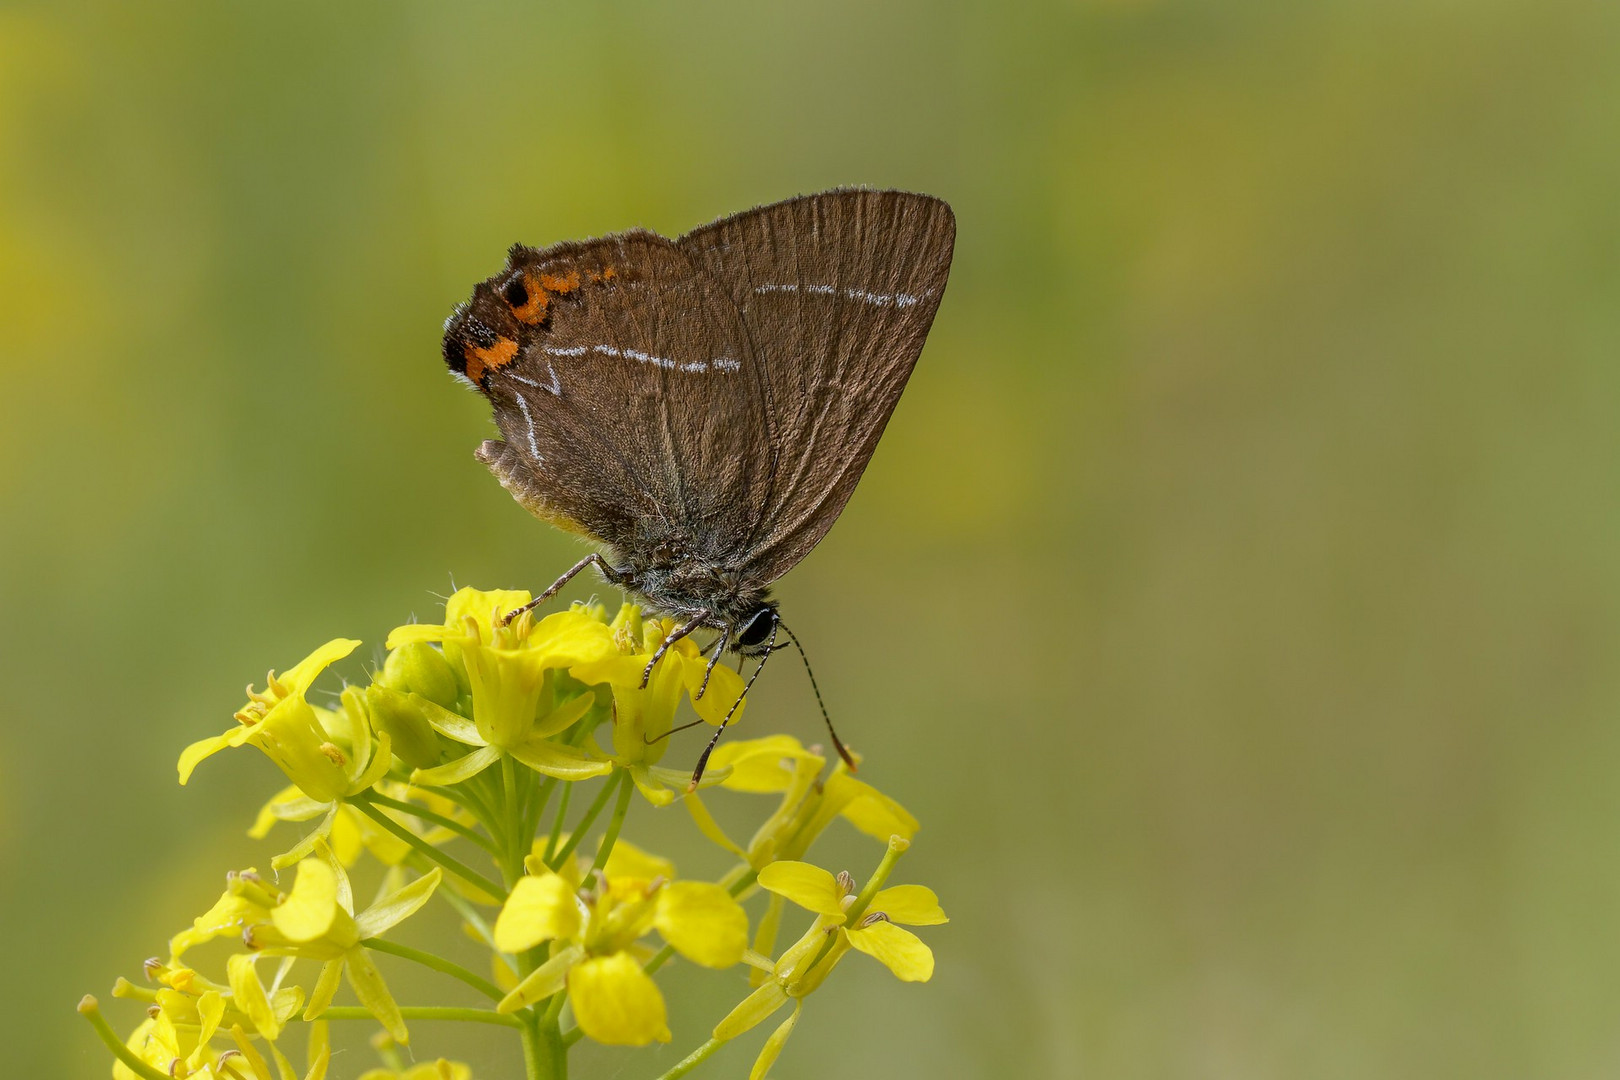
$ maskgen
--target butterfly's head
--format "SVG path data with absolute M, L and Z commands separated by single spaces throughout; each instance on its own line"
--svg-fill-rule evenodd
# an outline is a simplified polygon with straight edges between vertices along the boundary
M 770 651 L 773 646 L 776 630 L 779 624 L 779 616 L 775 602 L 766 602 L 739 621 L 734 629 L 734 650 L 743 656 L 760 656 Z

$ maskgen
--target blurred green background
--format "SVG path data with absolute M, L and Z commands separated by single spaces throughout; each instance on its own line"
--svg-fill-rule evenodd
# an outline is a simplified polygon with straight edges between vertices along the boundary
M 954 921 L 929 933 L 941 968 L 925 989 L 853 960 L 812 1004 L 775 1075 L 1115 1077 L 1598 1077 L 1620 1072 L 1620 423 L 1620 7 L 1577 2 L 870 4 L 23 4 L 0 9 L 0 910 L 10 968 L 0 990 L 11 1076 L 104 1077 L 109 1063 L 72 1005 L 126 975 L 217 894 L 224 872 L 282 849 L 241 833 L 280 775 L 247 751 L 209 761 L 187 790 L 173 782 L 178 749 L 225 726 L 244 685 L 338 634 L 379 642 L 456 583 L 540 587 L 579 554 L 573 542 L 528 519 L 471 457 L 490 427 L 481 401 L 450 382 L 438 354 L 441 320 L 517 239 L 536 245 L 643 224 L 672 234 L 746 206 L 849 182 L 930 191 L 953 203 L 960 227 L 952 284 L 913 382 L 844 520 L 778 591 L 866 773 L 925 822 L 901 876 L 935 885 Z M 785 661 L 765 681 L 749 720 L 818 737 L 803 673 Z M 516 1074 L 505 1040 L 419 1025 L 419 1051 L 455 1050 L 491 1078 Z M 676 1061 L 737 995 L 723 976 L 673 1003 Z M 691 847 L 684 821 L 641 809 L 626 833 Z M 842 838 L 821 852 L 861 873 L 873 848 Z M 652 1075 L 648 1062 L 605 1055 L 585 1075 Z M 740 1076 L 760 1034 L 715 1070 Z

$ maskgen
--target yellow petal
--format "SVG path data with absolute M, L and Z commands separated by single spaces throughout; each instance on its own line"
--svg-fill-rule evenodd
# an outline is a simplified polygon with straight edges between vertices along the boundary
M 813 836 L 820 833 L 835 815 L 842 815 L 861 831 L 881 841 L 887 841 L 891 835 L 899 835 L 907 839 L 913 838 L 919 827 L 917 820 L 898 803 L 870 785 L 851 776 L 841 767 L 826 780 L 822 801 L 813 819 L 805 827 L 806 833 Z
M 672 879 L 675 875 L 675 865 L 669 860 L 649 853 L 620 837 L 612 849 L 602 872 L 610 879 L 635 879 L 646 882 L 659 878 Z
M 596 700 L 594 693 L 585 692 L 555 708 L 549 713 L 536 721 L 533 731 L 533 735 L 540 738 L 548 738 L 561 733 L 588 713 Z
M 283 789 L 262 806 L 248 832 L 250 838 L 261 839 L 267 835 L 276 822 L 283 821 L 305 821 L 321 814 L 330 812 L 331 807 L 308 798 L 295 785 Z
M 676 792 L 665 786 L 663 781 L 655 775 L 649 767 L 639 764 L 632 764 L 629 769 L 632 780 L 642 795 L 654 806 L 666 806 L 677 798 Z
M 391 651 L 410 644 L 442 642 L 446 637 L 457 635 L 459 631 L 443 625 L 421 624 L 413 623 L 398 627 L 389 634 L 385 643 L 385 648 Z
M 398 1006 L 383 980 L 380 972 L 363 948 L 355 948 L 348 954 L 347 971 L 348 981 L 360 1002 L 399 1044 L 408 1044 L 409 1034 Z
M 758 881 L 760 886 L 818 914 L 843 915 L 842 894 L 833 875 L 826 870 L 804 862 L 783 860 L 770 864 L 759 872 Z
M 685 798 L 684 803 L 690 815 L 702 833 L 718 845 L 741 858 L 746 858 L 746 851 L 729 838 L 695 792 Z
M 340 909 L 338 905 L 338 882 L 332 869 L 323 860 L 312 858 L 299 863 L 294 886 L 286 900 L 271 910 L 272 923 L 288 939 L 295 942 L 311 941 L 325 934 L 333 927 Z
M 527 591 L 503 590 L 486 591 L 463 587 L 450 597 L 445 606 L 445 625 L 460 628 L 464 619 L 470 617 L 476 626 L 481 641 L 487 644 L 491 641 L 495 629 L 508 613 L 526 605 L 532 597 Z
M 347 656 L 362 643 L 358 640 L 338 638 L 325 643 L 288 671 L 278 676 L 276 681 L 284 687 L 289 696 L 300 696 L 310 687 L 321 672 L 333 663 Z
M 903 981 L 926 981 L 931 978 L 934 968 L 934 960 L 931 950 L 918 937 L 907 930 L 885 921 L 878 921 L 864 928 L 846 931 L 851 946 L 879 960 Z
M 757 793 L 775 793 L 787 790 L 794 778 L 793 763 L 800 760 L 813 760 L 824 765 L 823 759 L 807 750 L 793 736 L 777 735 L 758 739 L 721 743 L 710 758 L 709 765 L 716 768 L 730 765 L 734 770 L 723 786 L 729 789 Z
M 471 778 L 495 763 L 501 757 L 501 751 L 492 746 L 482 746 L 477 749 L 445 764 L 431 769 L 417 769 L 411 774 L 410 783 L 421 787 L 449 786 Z
M 419 910 L 430 898 L 442 879 L 442 870 L 436 867 L 428 873 L 380 899 L 356 918 L 356 928 L 362 939 L 383 933 Z
M 787 1039 L 793 1031 L 802 1010 L 802 1000 L 794 1002 L 794 1008 L 788 1019 L 781 1024 L 766 1041 L 751 1070 L 748 1080 L 763 1080 L 778 1057 Z
M 727 1041 L 743 1034 L 768 1018 L 789 1000 L 787 992 L 777 980 L 772 979 L 754 991 L 731 1011 L 713 1030 L 712 1034 L 715 1039 Z
M 227 973 L 235 1007 L 246 1013 L 257 1033 L 272 1041 L 280 1036 L 282 1024 L 272 1009 L 264 988 L 257 976 L 255 965 L 256 955 L 249 953 L 237 953 L 227 959 Z
M 537 772 L 563 780 L 574 781 L 607 774 L 613 770 L 610 762 L 592 759 L 576 748 L 539 738 L 531 737 L 511 746 L 508 751 L 512 756 Z
M 179 783 L 185 786 L 195 768 L 201 761 L 226 748 L 242 745 L 254 728 L 247 726 L 240 726 L 220 735 L 206 738 L 192 743 L 183 750 L 178 762 Z
M 322 968 L 303 1015 L 304 1021 L 310 1021 L 320 1016 L 330 1005 L 341 982 L 345 961 L 341 958 L 326 961 Z
M 478 733 L 477 725 L 470 719 L 425 698 L 413 698 L 411 703 L 420 708 L 423 717 L 432 729 L 455 741 L 471 746 L 480 747 L 486 745 L 484 738 Z
M 740 722 L 746 709 L 746 700 L 743 696 L 745 684 L 738 672 L 724 664 L 717 664 L 709 677 L 709 683 L 701 698 L 695 696 L 703 682 L 706 664 L 701 660 L 685 665 L 685 683 L 694 710 L 700 718 L 713 725 L 720 725 L 730 713 L 732 723 Z
M 595 1041 L 608 1045 L 644 1046 L 653 1041 L 668 1042 L 672 1036 L 667 1024 L 665 1001 L 655 982 L 628 953 L 621 952 L 605 957 L 591 959 L 574 967 L 568 974 L 569 1000 L 579 1027 Z
M 493 932 L 496 947 L 502 952 L 517 953 L 551 939 L 572 940 L 579 934 L 580 915 L 574 889 L 559 874 L 548 873 L 525 876 L 517 882 L 499 914 Z
M 510 1013 L 548 998 L 564 988 L 570 969 L 586 957 L 585 951 L 582 946 L 572 945 L 561 950 L 517 984 L 497 1006 L 497 1012 Z
M 610 626 L 578 609 L 550 614 L 535 626 L 529 637 L 529 645 L 541 653 L 545 667 L 570 669 L 598 663 L 617 655 Z
M 748 924 L 746 913 L 726 889 L 714 883 L 677 881 L 666 885 L 657 895 L 655 925 L 664 939 L 689 961 L 711 968 L 729 967 L 739 962 L 747 946 Z
M 894 923 L 906 925 L 933 925 L 945 923 L 949 921 L 939 904 L 936 894 L 930 889 L 920 885 L 908 884 L 882 889 L 874 896 L 868 908 L 869 912 L 882 912 Z

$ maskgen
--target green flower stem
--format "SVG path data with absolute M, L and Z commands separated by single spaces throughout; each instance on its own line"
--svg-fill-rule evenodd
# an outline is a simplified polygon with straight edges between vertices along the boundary
M 534 839 L 538 832 L 539 824 L 553 792 L 559 782 L 557 778 L 548 776 L 538 785 L 536 797 L 532 799 L 524 824 L 523 833 L 526 843 L 525 856 L 532 848 Z
M 447 791 L 456 790 L 460 793 L 462 805 L 470 811 L 492 838 L 500 834 L 499 817 L 495 814 L 487 797 L 489 773 L 486 771 L 480 775 L 456 785 L 442 789 Z
M 493 951 L 495 950 L 491 928 L 481 912 L 469 901 L 457 893 L 454 888 L 445 887 L 435 890 L 434 897 L 442 900 L 454 908 L 476 933 L 479 939 Z M 409 860 L 411 866 L 420 871 L 425 869 L 426 860 L 413 854 Z
M 624 771 L 619 778 L 619 794 L 608 826 L 591 867 L 585 876 L 587 882 L 591 880 L 594 873 L 603 868 L 616 843 L 627 812 L 633 790 L 633 784 L 628 771 Z
M 466 825 L 415 804 L 391 798 L 373 789 L 369 793 L 369 797 L 373 802 L 436 824 L 468 839 L 482 847 L 493 855 L 496 847 L 485 835 Z
M 542 860 L 550 867 L 557 849 L 566 815 L 575 785 L 569 782 L 563 789 Z
M 545 1012 L 541 1019 L 542 1026 L 548 1026 L 554 1030 L 558 1029 L 559 1018 L 568 998 L 566 990 L 561 990 L 552 996 Z
M 504 899 L 508 892 L 500 885 L 426 842 L 396 822 L 370 803 L 368 794 L 362 793 L 350 799 L 350 803 L 388 831 L 411 846 L 414 850 L 494 897 Z
M 524 874 L 523 860 L 525 843 L 522 833 L 523 812 L 517 774 L 517 762 L 509 755 L 503 755 L 501 762 L 503 811 L 501 821 L 504 843 L 499 845 L 502 850 L 498 858 L 503 878 L 509 890 Z
M 476 801 L 468 796 L 464 785 L 457 785 L 432 788 L 437 793 L 478 817 L 479 806 L 474 805 Z M 408 776 L 404 782 L 409 783 Z
M 139 1059 L 124 1043 L 102 1015 L 96 997 L 86 994 L 78 1005 L 78 1010 L 92 1025 L 98 1035 L 113 1054 L 137 1076 L 147 1080 L 173 1080 L 168 1074 L 157 1070 Z
M 521 1042 L 523 1050 L 526 1080 L 549 1080 L 548 1057 L 544 1051 L 538 1029 L 532 1020 L 524 1024 L 521 1031 Z
M 884 885 L 899 857 L 910 847 L 910 842 L 898 836 L 891 836 L 887 849 L 879 865 L 849 908 L 845 911 L 845 926 L 854 926 L 865 912 L 875 895 Z
M 575 850 L 605 806 L 615 789 L 615 784 L 611 781 L 603 784 L 602 789 L 584 815 L 571 832 L 569 839 L 546 864 L 555 872 Z
M 674 1080 L 685 1075 L 709 1057 L 723 1045 L 725 1041 L 711 1038 L 658 1078 L 658 1080 Z
M 463 1007 L 429 1006 L 401 1006 L 399 1011 L 403 1018 L 409 1020 L 436 1020 L 478 1023 L 517 1028 L 524 1027 L 524 1018 L 515 1014 L 502 1014 L 491 1010 Z M 319 1019 L 346 1020 L 369 1020 L 375 1023 L 375 1017 L 363 1006 L 331 1006 L 321 1013 Z
M 498 1002 L 505 996 L 495 985 L 456 963 L 435 955 L 378 937 L 363 939 L 361 944 L 374 951 L 386 953 L 410 960 L 463 982 L 491 1000 Z
M 568 1069 L 567 1052 L 566 1047 L 559 1036 L 555 1022 L 548 1024 L 544 1019 L 531 1015 L 523 1026 L 522 1035 L 525 1063 L 525 1077 L 529 1080 L 566 1080 Z

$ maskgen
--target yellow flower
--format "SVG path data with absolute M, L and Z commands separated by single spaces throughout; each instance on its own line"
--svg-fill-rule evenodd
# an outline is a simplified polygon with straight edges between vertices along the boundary
M 255 739 L 263 741 L 269 753 L 295 782 L 293 788 L 302 798 L 285 792 L 270 800 L 249 834 L 262 837 L 274 820 L 307 820 L 324 814 L 320 823 L 292 849 L 272 859 L 272 867 L 279 870 L 306 857 L 320 840 L 330 840 L 340 817 L 360 818 L 344 801 L 381 783 L 391 764 L 391 738 L 386 731 L 374 732 L 367 695 L 354 686 L 343 689 L 337 711 L 316 707 L 299 700 L 295 707 L 290 698 L 272 707 Z M 393 862 L 404 855 L 397 851 Z M 371 833 L 378 830 L 368 823 Z
M 326 852 L 327 858 L 311 858 L 299 863 L 293 890 L 270 913 L 270 922 L 247 926 L 243 936 L 249 947 L 270 954 L 321 960 L 323 966 L 303 1018 L 313 1020 L 327 1008 L 336 992 L 340 978 L 344 975 L 361 1003 L 399 1043 L 408 1043 L 408 1032 L 396 1004 L 362 942 L 383 933 L 423 907 L 443 877 L 437 868 L 384 896 L 358 916 L 354 916 L 352 891 L 340 865 Z
M 847 877 L 842 879 L 819 867 L 799 861 L 777 861 L 760 872 L 759 885 L 829 920 L 822 929 L 835 928 L 850 946 L 879 960 L 903 981 L 927 981 L 934 971 L 933 953 L 916 935 L 898 925 L 937 925 L 948 921 L 933 891 L 921 885 L 903 885 L 880 889 L 853 925 L 845 925 L 846 912 L 855 900 Z
M 171 953 L 178 958 L 191 947 L 222 936 L 239 934 L 249 949 L 263 955 L 312 959 L 323 965 L 303 1019 L 316 1019 L 329 1005 L 344 974 L 358 999 L 398 1042 L 407 1042 L 408 1035 L 400 1012 L 362 941 L 379 935 L 421 909 L 443 877 L 439 868 L 387 894 L 358 916 L 353 915 L 353 899 L 347 876 L 327 845 L 319 843 L 318 856 L 300 861 L 293 889 L 285 895 L 273 889 L 251 870 L 230 876 L 226 892 L 212 908 L 194 921 L 193 927 L 171 939 Z M 233 986 L 247 975 L 241 960 L 232 970 Z
M 147 1018 L 126 1041 L 126 1045 L 142 1061 L 173 1077 L 209 1078 L 230 1075 L 221 1068 L 223 1061 L 236 1056 L 232 1050 L 219 1048 L 215 1041 L 228 1035 L 245 1044 L 249 1035 L 274 1040 L 302 1001 L 302 992 L 294 988 L 282 988 L 268 995 L 255 980 L 245 1002 L 235 979 L 231 988 L 215 985 L 190 968 L 151 962 L 146 970 L 159 985 Z M 120 1062 L 114 1066 L 114 1077 L 133 1079 L 135 1074 Z
M 653 805 L 665 806 L 687 791 L 691 772 L 661 767 L 657 764 L 668 750 L 669 738 L 683 694 L 690 700 L 702 684 L 706 663 L 690 637 L 673 644 L 654 669 L 645 690 L 639 685 L 651 657 L 675 624 L 672 620 L 643 620 L 638 606 L 623 604 L 610 626 L 618 652 L 613 656 L 573 669 L 577 678 L 610 687 L 613 706 L 611 753 L 601 750 L 592 738 L 597 753 L 628 772 L 640 793 Z M 701 718 L 717 725 L 741 694 L 742 681 L 734 669 L 717 664 L 707 693 L 691 702 Z M 721 782 L 730 771 L 722 767 L 707 770 L 702 782 L 705 787 Z
M 249 691 L 249 702 L 235 714 L 239 725 L 223 734 L 194 742 L 183 751 L 178 764 L 180 784 L 186 784 L 197 763 L 221 750 L 249 743 L 259 747 L 312 798 L 325 803 L 337 798 L 355 780 L 349 768 L 360 744 L 352 744 L 348 754 L 329 737 L 314 709 L 304 699 L 315 679 L 330 664 L 348 655 L 360 642 L 349 639 L 335 639 L 322 646 L 279 678 L 271 671 L 265 692 Z M 379 756 L 385 770 L 389 759 L 385 746 Z M 371 758 L 368 730 L 364 756 Z
M 917 820 L 897 802 L 852 775 L 841 760 L 823 782 L 818 779 L 827 759 L 786 734 L 720 744 L 710 759 L 711 770 L 728 770 L 718 786 L 742 792 L 783 794 L 777 810 L 759 827 L 745 849 L 730 839 L 695 795 L 688 797 L 686 806 L 701 830 L 718 844 L 746 860 L 756 871 L 779 859 L 799 859 L 833 820 L 842 817 L 866 835 L 885 841 L 895 834 L 909 840 L 919 828 Z
M 473 777 L 506 755 L 545 775 L 573 781 L 610 772 L 612 766 L 553 739 L 588 715 L 596 700 L 593 693 L 565 692 L 556 675 L 614 652 L 609 627 L 579 609 L 554 614 L 535 624 L 527 613 L 508 626 L 502 622 L 506 613 L 527 602 L 528 593 L 461 589 L 447 601 L 445 625 L 411 624 L 397 628 L 386 641 L 391 651 L 425 643 L 439 643 L 452 672 L 467 682 L 470 717 L 415 691 L 389 699 L 392 709 L 408 702 L 438 734 L 474 750 L 442 765 L 416 769 L 412 783 L 435 786 L 455 784 Z
M 504 952 L 516 953 L 550 941 L 551 958 L 519 983 L 497 1007 L 504 1012 L 516 1011 L 566 989 L 577 1022 L 586 1035 L 603 1044 L 640 1046 L 670 1038 L 663 995 L 642 966 L 650 954 L 638 941 L 654 929 L 682 956 L 705 967 L 720 968 L 736 965 L 746 952 L 747 915 L 723 887 L 707 882 L 669 880 L 674 869 L 620 841 L 614 848 L 599 879 L 582 892 L 576 877 L 560 875 L 531 860 L 531 874 L 518 881 L 493 927 L 495 945 Z
M 750 1080 L 759 1080 L 768 1072 L 800 1017 L 803 998 L 818 988 L 850 948 L 872 955 L 903 981 L 928 981 L 934 969 L 932 952 L 920 939 L 897 924 L 934 925 L 948 921 L 933 892 L 922 885 L 905 885 L 878 889 L 863 906 L 848 873 L 837 875 L 801 861 L 778 861 L 759 872 L 759 885 L 817 914 L 817 918 L 803 936 L 770 967 L 770 977 L 725 1017 L 712 1032 L 715 1039 L 723 1041 L 735 1038 L 767 1019 L 789 1001 L 795 1002 L 792 1014 L 768 1039 L 750 1074 Z M 889 851 L 874 877 L 878 885 L 909 842 L 897 836 L 891 839 Z

